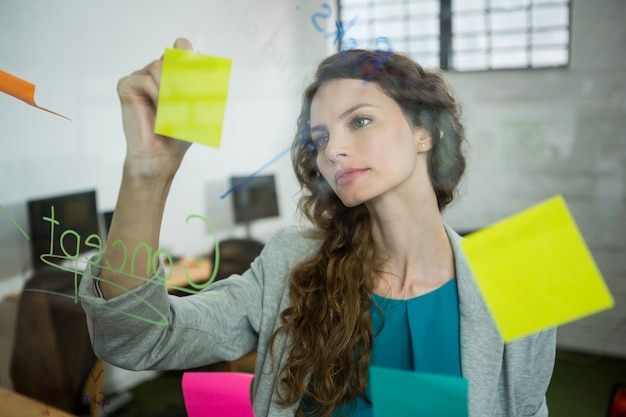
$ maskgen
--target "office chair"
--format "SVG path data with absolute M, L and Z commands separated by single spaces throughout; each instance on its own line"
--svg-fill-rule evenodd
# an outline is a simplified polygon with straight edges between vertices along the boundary
M 263 243 L 253 239 L 247 239 L 231 238 L 219 242 L 219 250 L 220 254 L 218 271 L 214 281 L 216 281 L 227 278 L 234 274 L 241 274 L 247 270 L 252 262 L 261 252 L 264 247 Z M 213 250 L 207 255 L 209 260 L 214 261 L 215 257 L 215 251 Z
M 26 283 L 20 296 L 10 370 L 12 380 L 15 391 L 76 415 L 91 415 L 90 405 L 83 395 L 83 390 L 96 361 L 88 334 L 85 314 L 80 305 L 74 302 L 74 274 L 54 268 L 45 268 L 37 271 L 33 277 Z M 59 293 L 67 296 L 55 295 L 45 292 Z
M 610 400 L 608 415 L 608 417 L 626 417 L 626 380 L 622 381 L 614 384 L 611 395 Z

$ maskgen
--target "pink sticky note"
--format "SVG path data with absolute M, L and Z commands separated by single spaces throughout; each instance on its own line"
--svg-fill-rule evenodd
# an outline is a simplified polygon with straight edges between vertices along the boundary
M 183 396 L 188 417 L 215 417 L 219 416 L 238 417 L 254 417 L 251 401 L 251 384 L 254 374 L 234 372 L 188 372 L 183 374 L 182 381 Z

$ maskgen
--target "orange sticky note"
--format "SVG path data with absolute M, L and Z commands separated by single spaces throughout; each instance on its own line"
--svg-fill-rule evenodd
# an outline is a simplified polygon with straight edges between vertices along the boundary
M 164 53 L 155 126 L 155 133 L 182 140 L 199 143 L 218 148 L 220 144 L 221 134 L 226 105 L 231 66 L 231 59 L 215 57 L 179 49 L 167 48 Z
M 559 195 L 493 225 L 469 235 L 461 244 L 487 304 L 505 342 L 584 317 L 612 307 L 613 299 L 568 209 L 563 197 Z
M 34 96 L 36 86 L 35 85 L 15 76 L 1 70 L 0 71 L 0 91 L 12 96 L 32 106 L 61 117 L 70 120 L 69 118 L 48 109 L 40 106 L 35 103 Z

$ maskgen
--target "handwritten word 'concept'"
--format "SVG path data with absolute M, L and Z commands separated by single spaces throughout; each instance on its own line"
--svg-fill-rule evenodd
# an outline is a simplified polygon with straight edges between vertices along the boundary
M 74 274 L 74 296 L 52 291 L 33 289 L 25 290 L 71 298 L 78 304 L 78 280 L 80 275 L 108 284 L 129 293 L 152 310 L 161 320 L 156 320 L 132 314 L 125 311 L 113 308 L 108 309 L 133 318 L 161 326 L 167 326 L 169 322 L 164 314 L 142 297 L 116 283 L 82 271 L 81 265 L 98 267 L 102 270 L 111 271 L 115 273 L 143 281 L 151 285 L 162 285 L 189 294 L 197 294 L 206 298 L 217 299 L 215 295 L 200 292 L 215 280 L 219 266 L 219 245 L 214 227 L 209 220 L 200 215 L 189 215 L 186 219 L 186 224 L 193 220 L 200 220 L 208 227 L 212 234 L 215 244 L 215 257 L 213 271 L 208 281 L 202 284 L 197 284 L 189 277 L 188 262 L 183 265 L 188 284 L 194 289 L 167 284 L 168 279 L 173 275 L 173 269 L 163 276 L 159 275 L 159 263 L 162 255 L 172 265 L 172 255 L 165 249 L 155 250 L 143 241 L 137 244 L 133 250 L 130 262 L 130 273 L 123 271 L 128 261 L 128 247 L 120 238 L 111 243 L 112 247 L 119 246 L 123 251 L 123 259 L 121 265 L 114 267 L 105 259 L 102 263 L 103 245 L 101 237 L 96 234 L 89 235 L 85 240 L 85 245 L 96 250 L 99 254 L 87 260 L 81 260 L 79 252 L 82 238 L 76 231 L 69 229 L 64 231 L 59 238 L 59 243 L 63 256 L 54 254 L 54 237 L 55 226 L 60 226 L 60 222 L 55 217 L 54 206 L 50 206 L 50 216 L 41 218 L 46 222 L 50 223 L 50 253 L 40 255 L 40 259 L 49 266 Z M 135 262 L 138 252 L 144 250 L 150 260 L 146 265 L 146 275 L 155 277 L 157 279 L 145 278 L 135 274 Z M 70 265 L 56 263 L 51 260 L 64 261 L 70 261 Z M 28 237 L 14 220 L 16 226 Z M 82 299 L 83 303 L 89 301 Z

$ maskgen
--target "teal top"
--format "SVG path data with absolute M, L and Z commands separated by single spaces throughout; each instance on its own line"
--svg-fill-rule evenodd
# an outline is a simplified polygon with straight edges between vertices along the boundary
M 372 320 L 375 337 L 371 361 L 371 365 L 455 376 L 461 376 L 460 338 L 459 323 L 459 307 L 456 280 L 455 278 L 434 291 L 408 300 L 398 300 L 386 298 L 373 294 Z M 333 416 L 372 417 L 372 407 L 362 398 L 358 398 L 342 410 L 338 409 Z M 371 398 L 368 385 L 367 396 Z

